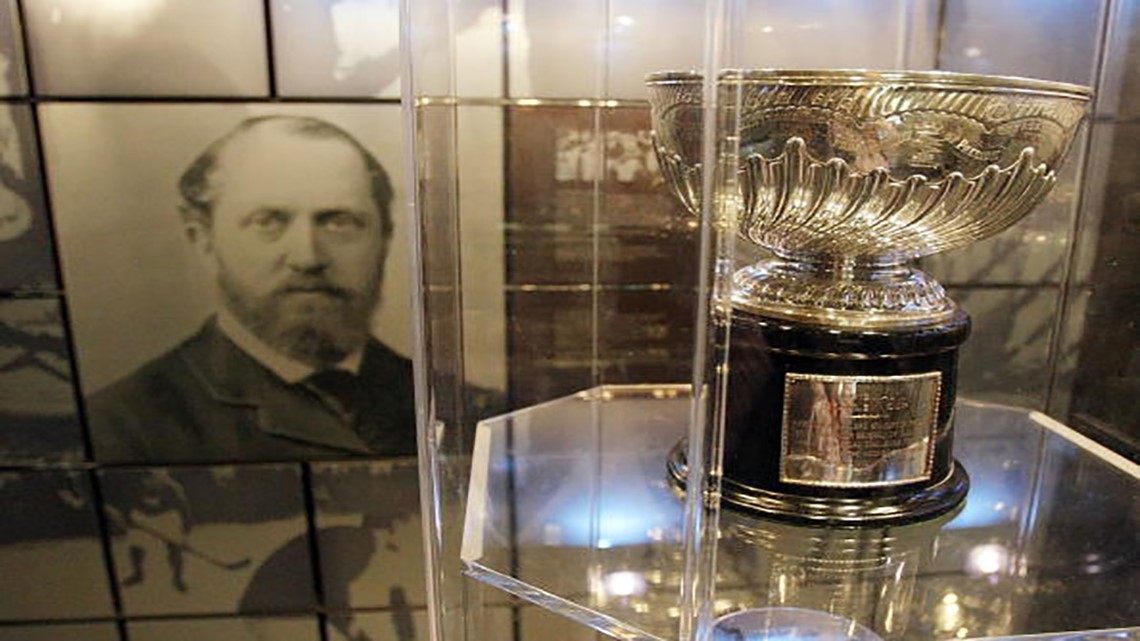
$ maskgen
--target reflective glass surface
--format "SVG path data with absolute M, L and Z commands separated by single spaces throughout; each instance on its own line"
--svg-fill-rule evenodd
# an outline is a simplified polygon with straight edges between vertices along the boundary
M 1137 467 L 1096 446 L 1047 416 L 1014 408 L 962 400 L 958 402 L 955 452 L 973 482 L 965 505 L 934 520 L 888 527 L 820 528 L 778 522 L 726 510 L 720 515 L 715 607 L 719 615 L 797 607 L 844 618 L 886 640 L 1034 638 L 1135 639 L 1140 625 Z M 657 640 L 676 637 L 677 595 L 684 559 L 682 543 L 683 503 L 667 478 L 666 457 L 688 426 L 688 393 L 684 386 L 612 386 L 599 388 L 480 423 L 477 432 L 462 558 L 470 575 L 620 638 Z

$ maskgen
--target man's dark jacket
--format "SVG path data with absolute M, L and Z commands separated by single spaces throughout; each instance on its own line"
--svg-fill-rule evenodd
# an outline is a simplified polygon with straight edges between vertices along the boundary
M 301 460 L 369 455 L 414 455 L 416 451 L 412 363 L 372 338 L 366 346 L 358 376 L 361 389 L 354 424 L 304 384 L 288 384 L 236 346 L 212 320 L 179 346 L 141 367 L 138 371 L 93 395 L 87 407 L 97 461 L 106 462 L 172 463 Z

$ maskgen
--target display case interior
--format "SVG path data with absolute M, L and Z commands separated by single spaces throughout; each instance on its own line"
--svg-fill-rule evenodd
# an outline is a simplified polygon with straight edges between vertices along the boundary
M 884 0 L 859 5 L 835 1 L 486 3 L 433 1 L 404 3 L 404 89 L 415 238 L 420 449 L 434 639 L 491 639 L 504 609 L 535 607 L 556 613 L 578 629 L 624 639 L 675 641 L 748 633 L 847 624 L 845 639 L 991 639 L 1137 627 L 1134 495 L 1140 471 L 1123 455 L 1063 425 L 1092 393 L 1079 374 L 1097 362 L 1091 301 L 1098 298 L 1082 265 L 1100 264 L 1086 239 L 1106 122 L 1097 97 L 1109 72 L 1107 49 L 1132 14 L 1130 2 L 1063 3 Z M 753 206 L 767 198 L 795 203 L 814 187 L 842 182 L 838 164 L 821 153 L 843 133 L 890 141 L 891 132 L 866 115 L 914 127 L 897 146 L 919 159 L 897 176 L 876 153 L 842 155 L 843 170 L 869 182 L 865 202 L 895 200 L 911 225 L 803 223 L 767 231 Z M 832 464 L 819 473 L 786 462 L 799 450 L 780 426 L 816 420 L 787 408 L 819 389 L 838 407 L 845 392 L 879 421 L 864 446 L 909 452 L 898 465 Z M 826 102 L 816 84 L 787 93 L 786 106 L 816 114 L 791 141 L 770 152 L 750 137 L 766 124 L 749 120 L 750 96 L 723 88 L 759 68 L 788 70 L 765 97 L 827 68 L 882 86 L 847 130 L 835 115 L 856 98 Z M 681 125 L 692 162 L 672 167 L 645 80 L 681 77 L 693 83 Z M 739 269 L 772 260 L 772 252 L 822 269 L 770 269 L 753 281 L 791 293 L 777 304 L 741 305 Z M 904 301 L 894 310 L 841 308 L 852 296 L 820 293 L 852 272 L 870 273 L 877 301 Z M 780 372 L 780 390 L 740 382 L 751 347 Z M 918 77 L 938 91 L 962 90 L 970 99 L 933 98 L 930 110 L 916 109 Z M 785 175 L 786 195 L 742 189 L 749 177 Z M 797 234 L 825 253 L 815 262 L 781 241 Z M 758 152 L 751 174 L 736 169 L 744 147 Z M 732 425 L 775 424 L 767 440 Z M 1065 104 L 1042 107 L 1027 96 L 1037 89 Z M 936 153 L 956 154 L 962 165 L 931 164 Z M 848 248 L 862 242 L 891 260 Z M 811 293 L 810 313 L 790 294 Z M 1130 428 L 1115 419 L 1103 421 L 1126 436 Z M 824 229 L 839 239 L 832 247 L 818 239 Z M 1108 304 L 1136 307 L 1134 294 Z M 809 271 L 819 282 L 797 291 Z

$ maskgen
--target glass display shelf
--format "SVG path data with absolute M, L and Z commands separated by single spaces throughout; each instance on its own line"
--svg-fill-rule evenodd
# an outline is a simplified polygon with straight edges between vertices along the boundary
M 962 400 L 957 405 L 955 453 L 971 477 L 971 490 L 962 508 L 934 520 L 887 527 L 813 527 L 762 519 L 725 508 L 720 514 L 714 609 L 722 622 L 803 611 L 841 618 L 871 636 L 815 637 L 929 641 L 933 639 L 1140 639 L 1139 468 L 1041 413 Z M 677 638 L 678 594 L 684 560 L 682 542 L 683 500 L 669 480 L 665 461 L 688 425 L 689 391 L 685 385 L 604 386 L 481 422 L 477 429 L 461 559 L 468 575 L 618 638 L 657 641 Z M 799 637 L 741 635 L 730 630 L 715 639 Z

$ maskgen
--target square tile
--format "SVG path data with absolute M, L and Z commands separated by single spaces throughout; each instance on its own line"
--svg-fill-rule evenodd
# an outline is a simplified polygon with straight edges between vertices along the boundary
M 1140 450 L 1140 433 L 1136 430 L 1140 422 L 1140 405 L 1136 402 L 1140 388 L 1140 333 L 1132 320 L 1140 311 L 1140 283 L 1113 282 L 1101 283 L 1094 280 L 1092 285 L 1075 289 L 1071 292 L 1066 313 L 1066 353 L 1062 363 L 1068 367 L 1060 370 L 1058 397 L 1069 393 L 1068 411 L 1061 415 L 1074 426 L 1122 453 L 1133 456 Z M 1079 330 L 1079 336 L 1072 336 Z
M 268 91 L 267 52 L 263 4 L 260 0 L 147 0 L 109 3 L 84 0 L 49 0 L 24 3 L 36 91 L 47 95 L 204 96 L 263 95 Z
M 0 641 L 120 641 L 120 636 L 116 625 L 112 623 L 103 623 L 99 624 L 60 624 L 25 626 L 6 626 L 0 627 Z
M 245 465 L 241 466 L 105 469 L 100 474 L 116 572 L 124 611 L 127 615 L 233 613 L 255 615 L 311 609 L 315 602 L 307 523 L 304 510 L 299 469 L 291 465 Z
M 395 0 L 272 0 L 273 47 L 278 93 L 285 96 L 323 96 L 400 98 L 399 3 Z M 456 92 L 463 97 L 497 97 L 501 95 L 504 75 L 502 23 L 502 11 L 498 3 L 487 0 L 467 0 L 448 4 L 456 24 L 454 46 Z M 435 60 L 417 60 L 416 68 L 422 76 L 432 76 L 431 68 L 444 63 L 449 50 L 443 43 L 433 43 L 427 29 L 416 32 L 424 55 Z
M 318 641 L 320 637 L 318 624 L 315 617 L 290 617 L 286 618 L 265 617 L 261 618 L 210 618 L 187 620 L 173 619 L 169 620 L 137 621 L 127 623 L 131 641 L 262 641 L 266 640 L 281 641 Z
M 480 336 L 479 341 L 467 341 L 464 347 L 465 380 L 489 389 L 501 390 L 506 387 L 507 371 L 505 304 L 505 287 L 508 257 L 505 247 L 505 202 L 504 129 L 505 111 L 498 107 L 461 107 L 457 111 L 458 170 L 460 177 L 458 193 L 461 273 L 462 277 L 464 326 L 471 336 Z
M 110 617 L 113 613 L 107 568 L 88 475 L 80 472 L 0 472 L 0 503 L 5 506 L 5 517 L 0 523 L 0 575 L 9 578 L 0 588 L 0 619 L 6 621 Z
M 937 3 L 926 0 L 875 0 L 853 3 L 842 0 L 811 0 L 789 3 L 778 0 L 761 0 L 741 4 L 746 8 L 737 10 L 730 32 L 738 39 L 737 49 L 730 57 L 730 66 L 761 68 L 856 68 L 872 69 L 920 68 L 931 60 L 927 51 L 919 58 L 917 47 L 932 48 L 936 27 Z
M 504 34 L 517 28 L 516 23 L 502 11 L 504 3 L 493 0 L 422 0 L 405 6 L 409 9 L 409 23 L 414 34 L 411 44 L 417 94 L 425 96 L 449 96 L 494 98 L 503 97 L 506 72 Z M 348 1 L 345 5 L 356 13 L 364 14 L 351 5 L 373 5 L 380 0 Z
M 430 619 L 425 608 L 414 609 L 396 608 L 388 611 L 362 611 L 350 613 L 329 615 L 326 625 L 328 641 L 352 641 L 356 639 L 368 639 L 372 641 L 428 641 Z
M 592 108 L 539 107 L 514 109 L 510 114 L 509 185 L 506 237 L 508 256 L 508 278 L 512 284 L 574 285 L 591 283 L 595 278 L 606 284 L 690 283 L 696 259 L 697 229 L 694 216 L 685 210 L 663 181 L 652 148 L 648 110 L 644 108 L 605 109 L 600 115 Z
M 59 302 L 51 299 L 0 299 L 0 463 L 40 463 L 56 461 L 76 461 L 84 458 L 84 443 L 76 408 L 76 393 L 68 346 Z
M 1140 124 L 1099 122 L 1094 124 L 1089 167 L 1083 187 L 1085 200 L 1078 229 L 1077 262 L 1071 278 L 1080 285 L 1111 283 L 1135 283 L 1140 269 L 1140 259 L 1136 250 L 1140 237 L 1140 191 L 1136 179 L 1140 166 Z
M 1122 119 L 1140 115 L 1140 66 L 1136 63 L 1140 55 L 1140 3 L 1135 0 L 1118 0 L 1114 5 L 1103 55 L 1103 68 L 1095 102 L 1097 114 Z
M 1074 0 L 1044 3 L 1033 0 L 1012 0 L 1004 2 L 989 2 L 985 0 L 952 0 L 946 2 L 939 60 L 940 69 L 962 72 L 1021 76 L 1089 85 L 1095 85 L 1095 73 L 1103 14 L 1107 6 L 1106 0 Z
M 588 626 L 560 615 L 551 610 L 532 604 L 525 604 L 517 609 L 519 636 L 523 639 L 557 639 L 561 641 L 596 641 L 607 637 Z
M 26 71 L 22 37 L 17 0 L 3 0 L 0 4 L 0 95 L 7 96 L 25 95 L 27 91 Z
M 972 322 L 971 334 L 959 354 L 958 392 L 963 397 L 1043 410 L 1050 378 L 1052 336 L 1057 327 L 1059 296 L 1057 287 L 950 288 L 949 293 L 970 315 Z
M 413 457 L 386 461 L 313 464 L 313 491 L 317 501 L 317 535 L 320 554 L 325 605 L 333 609 L 341 609 L 385 606 L 426 607 L 424 556 L 419 498 L 418 462 Z
M 510 96 L 516 98 L 604 98 L 603 88 L 607 49 L 606 45 L 608 21 L 606 10 L 607 3 L 601 0 L 588 0 L 573 4 L 544 2 L 540 0 L 512 0 L 507 3 L 510 83 Z
M 430 621 L 428 612 L 422 608 L 396 607 L 388 610 L 372 611 L 359 611 L 348 614 L 332 614 L 327 618 L 327 641 L 353 641 L 365 639 L 372 641 L 430 641 L 429 629 Z M 469 609 L 461 615 L 457 612 L 448 622 L 451 626 L 464 625 L 474 639 L 503 640 L 519 638 L 530 640 L 529 636 L 517 637 L 513 625 L 514 608 L 501 606 L 478 608 L 477 613 Z M 462 624 L 457 619 L 461 616 L 471 617 Z M 564 637 L 552 637 L 560 640 Z
M 291 96 L 372 96 L 398 98 L 400 93 L 399 4 L 396 0 L 271 0 L 275 70 L 279 95 Z
M 44 106 L 42 120 L 61 258 L 68 284 L 68 300 L 96 458 L 101 461 L 229 463 L 235 461 L 340 458 L 363 454 L 415 452 L 410 366 L 411 337 L 409 220 L 401 209 L 403 180 L 400 106 L 395 104 L 317 105 L 170 104 L 142 105 L 72 103 Z M 371 258 L 359 265 L 379 287 L 379 301 L 371 317 L 371 335 L 392 352 L 372 341 L 362 366 L 370 379 L 391 377 L 373 386 L 388 397 L 370 396 L 383 410 L 360 413 L 371 422 L 393 417 L 381 436 L 392 439 L 367 449 L 355 435 L 356 424 L 333 412 L 318 398 L 249 360 L 248 349 L 231 347 L 230 332 L 221 337 L 214 320 L 221 309 L 233 310 L 221 293 L 214 254 L 187 234 L 194 224 L 178 214 L 185 200 L 179 190 L 180 178 L 209 145 L 247 119 L 261 116 L 283 116 L 252 131 L 250 172 L 264 166 L 277 177 L 301 171 L 293 154 L 271 154 L 263 144 L 325 145 L 327 141 L 292 129 L 339 127 L 344 147 L 365 149 L 386 171 L 394 195 L 389 203 L 394 229 L 385 246 L 379 221 L 363 230 Z M 292 193 L 254 195 L 253 199 L 300 201 L 311 198 L 331 198 L 327 190 L 348 190 L 371 212 L 374 191 L 362 180 L 346 182 L 326 168 L 323 182 L 307 168 L 304 179 L 244 180 L 230 192 L 239 195 L 269 185 Z M 186 351 L 188 337 L 200 337 L 233 367 L 221 367 L 198 361 L 191 369 L 165 366 Z M 252 258 L 255 245 L 268 250 L 272 243 L 227 229 L 226 240 Z M 216 402 L 217 384 L 232 398 L 243 389 L 248 403 L 237 406 Z M 243 260 L 241 272 L 258 283 L 276 282 L 290 271 L 254 277 Z M 212 373 L 204 387 L 185 377 L 195 367 Z M 175 400 L 180 407 L 158 412 L 148 401 Z M 264 396 L 247 387 L 260 379 L 274 394 Z M 368 281 L 355 284 L 362 297 L 377 297 Z M 339 246 L 321 260 L 349 260 Z M 159 386 L 163 392 L 131 394 L 138 387 Z M 279 355 L 289 347 L 280 342 L 270 352 Z M 367 322 L 366 306 L 356 318 L 358 325 Z M 222 370 L 231 373 L 223 384 L 216 377 Z
M 0 290 L 19 291 L 53 291 L 58 289 L 53 256 L 52 242 L 34 126 L 30 107 L 20 104 L 0 103 Z
M 700 69 L 704 65 L 705 5 L 689 0 L 621 0 L 600 4 L 576 5 L 576 11 L 548 3 L 518 0 L 509 4 L 511 87 L 513 97 L 645 99 L 644 76 L 652 71 Z M 838 0 L 810 0 L 793 3 L 768 0 L 730 5 L 726 41 L 734 42 L 721 64 L 730 67 L 799 68 L 828 67 L 859 68 L 926 68 L 933 64 L 937 9 L 931 1 L 879 0 L 855 3 Z

